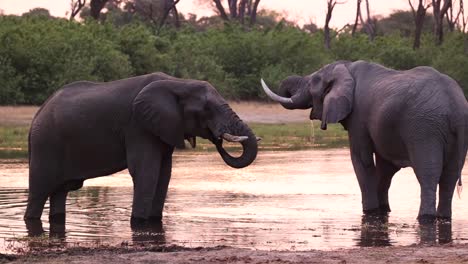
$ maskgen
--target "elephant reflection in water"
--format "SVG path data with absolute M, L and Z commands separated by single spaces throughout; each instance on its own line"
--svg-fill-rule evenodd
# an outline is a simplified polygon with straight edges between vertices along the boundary
M 388 220 L 388 216 L 384 215 L 362 215 L 361 229 L 356 245 L 360 247 L 380 247 L 391 246 L 392 242 L 390 236 L 391 233 L 397 236 L 398 228 L 396 227 L 391 228 Z M 450 221 L 438 221 L 436 222 L 428 222 L 420 223 L 414 228 L 416 228 L 415 232 L 419 240 L 419 244 L 425 245 L 446 244 L 452 242 L 452 226 Z

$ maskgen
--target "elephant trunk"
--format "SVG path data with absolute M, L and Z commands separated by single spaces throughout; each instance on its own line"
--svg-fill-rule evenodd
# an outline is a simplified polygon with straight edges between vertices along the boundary
M 243 150 L 241 156 L 237 157 L 232 156 L 223 148 L 222 144 L 223 140 L 219 140 L 219 141 L 215 143 L 217 150 L 226 164 L 234 168 L 241 168 L 245 167 L 249 165 L 255 160 L 258 150 L 257 139 L 249 127 L 242 121 L 239 118 L 229 107 L 228 110 L 231 116 L 230 119 L 231 123 L 223 130 L 228 130 L 223 133 L 223 138 L 229 141 L 234 142 L 240 142 L 242 146 Z M 233 141 L 232 135 L 235 135 L 235 139 Z
M 291 76 L 282 81 L 280 87 L 278 95 L 271 91 L 266 84 L 262 81 L 262 85 L 264 90 L 269 97 L 273 100 L 281 103 L 282 106 L 287 109 L 307 109 L 311 108 L 311 96 L 308 90 L 308 81 L 306 78 L 299 76 Z

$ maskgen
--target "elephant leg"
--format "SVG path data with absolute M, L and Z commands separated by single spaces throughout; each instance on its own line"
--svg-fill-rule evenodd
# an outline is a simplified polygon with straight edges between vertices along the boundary
M 362 202 L 363 210 L 364 214 L 372 214 L 377 213 L 379 209 L 378 188 L 378 179 L 376 175 L 376 171 L 373 159 L 373 152 L 369 149 L 351 149 L 351 157 L 353 165 L 361 191 L 362 197 Z
M 438 184 L 442 173 L 443 163 L 443 156 L 442 147 L 439 146 L 438 142 L 434 142 L 428 139 L 423 146 L 410 148 L 414 151 L 410 151 L 410 158 L 413 165 L 413 169 L 415 173 L 421 189 L 420 195 L 421 200 L 418 218 L 421 221 L 434 221 L 436 214 L 436 200 L 437 184 Z
M 33 192 L 29 191 L 27 206 L 26 211 L 24 216 L 24 220 L 27 220 L 40 219 L 44 208 L 44 206 L 47 200 L 48 196 L 44 194 L 37 194 Z
M 173 147 L 168 146 L 164 154 L 161 164 L 160 174 L 158 182 L 156 188 L 156 190 L 153 201 L 153 205 L 150 220 L 156 222 L 160 222 L 162 219 L 162 214 L 164 209 L 164 205 L 165 201 L 171 176 L 172 166 L 172 159 Z
M 127 142 L 127 156 L 128 168 L 133 180 L 134 186 L 132 213 L 132 221 L 138 222 L 147 220 L 150 216 L 152 211 L 152 206 L 157 184 L 158 183 L 162 159 L 162 153 L 166 145 L 158 139 L 142 131 L 134 131 L 133 137 L 129 138 Z
M 389 204 L 388 193 L 391 183 L 393 177 L 396 172 L 400 170 L 400 169 L 390 162 L 384 159 L 376 152 L 376 173 L 378 177 L 379 182 L 378 183 L 378 188 L 379 208 L 380 212 L 386 213 L 391 211 Z
M 440 178 L 439 185 L 439 198 L 437 210 L 437 217 L 444 219 L 451 219 L 452 209 L 451 211 L 453 194 L 459 177 L 460 173 L 456 168 L 449 168 L 454 166 L 450 166 L 445 168 L 444 169 Z M 452 163 L 456 163 L 455 159 Z
M 66 200 L 68 192 L 64 190 L 59 190 L 51 195 L 50 198 L 50 203 L 49 222 L 52 223 L 65 223 Z

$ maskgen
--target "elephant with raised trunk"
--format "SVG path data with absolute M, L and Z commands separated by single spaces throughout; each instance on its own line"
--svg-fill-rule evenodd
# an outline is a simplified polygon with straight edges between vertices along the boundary
M 178 79 L 162 73 L 154 73 L 146 75 L 104 83 L 96 83 L 84 81 L 76 82 L 65 86 L 50 97 L 39 110 L 33 120 L 29 135 L 29 194 L 25 219 L 40 219 L 46 201 L 50 196 L 50 220 L 58 222 L 65 222 L 65 208 L 67 193 L 82 187 L 84 180 L 95 177 L 108 175 L 127 168 L 132 177 L 134 188 L 132 212 L 132 220 L 141 221 L 160 221 L 171 175 L 173 147 L 184 147 L 184 138 L 195 148 L 196 136 L 208 139 L 214 144 L 224 161 L 231 167 L 240 168 L 250 165 L 257 156 L 257 139 L 249 127 L 236 114 L 213 86 L 206 82 L 194 80 Z M 242 156 L 234 157 L 228 154 L 222 146 L 223 140 L 241 143 L 243 148 Z
M 348 132 L 352 164 L 361 190 L 363 211 L 367 214 L 390 212 L 388 193 L 393 175 L 401 168 L 409 166 L 413 168 L 421 188 L 420 203 L 418 218 L 432 220 L 436 217 L 451 218 L 451 203 L 457 181 L 461 186 L 461 174 L 468 146 L 468 104 L 460 87 L 454 80 L 430 67 L 419 67 L 405 71 L 398 71 L 386 68 L 380 65 L 363 61 L 351 62 L 339 61 L 328 65 L 307 76 L 291 76 L 281 82 L 279 95 L 272 92 L 262 80 L 263 87 L 270 98 L 281 103 L 287 109 L 311 109 L 310 119 L 321 119 L 321 128 L 326 129 L 328 123 L 340 123 Z M 439 187 L 439 202 L 436 210 L 436 188 Z

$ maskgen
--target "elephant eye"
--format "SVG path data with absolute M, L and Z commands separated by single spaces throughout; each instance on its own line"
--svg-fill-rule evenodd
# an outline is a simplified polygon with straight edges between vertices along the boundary
M 317 75 L 315 75 L 312 79 L 312 84 L 314 85 L 318 85 L 320 83 L 321 79 L 321 77 Z

